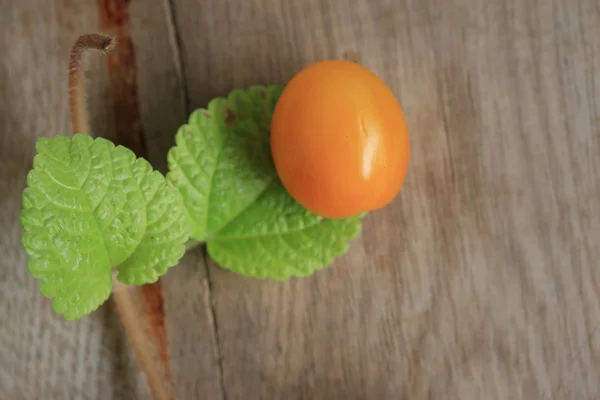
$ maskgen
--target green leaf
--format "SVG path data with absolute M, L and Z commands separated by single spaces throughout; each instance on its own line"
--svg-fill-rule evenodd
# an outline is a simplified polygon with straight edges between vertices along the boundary
M 110 141 L 100 138 L 95 140 L 86 135 L 78 134 L 71 138 L 59 136 L 52 139 L 45 138 L 38 140 L 34 168 L 27 176 L 27 186 L 23 194 L 23 208 L 20 221 L 24 229 L 23 245 L 29 256 L 28 267 L 32 276 L 40 279 L 40 289 L 43 295 L 53 299 L 53 309 L 70 321 L 91 313 L 105 301 L 111 293 L 113 267 L 117 273 L 117 279 L 127 284 L 142 284 L 154 282 L 183 256 L 186 242 L 189 237 L 189 224 L 180 194 L 158 171 L 153 171 L 149 163 L 122 146 L 115 147 Z
M 179 128 L 176 137 L 176 146 L 168 153 L 169 171 L 167 177 L 180 191 L 190 218 L 193 239 L 206 242 L 209 255 L 223 267 L 246 276 L 259 278 L 286 279 L 293 276 L 306 276 L 331 264 L 335 258 L 347 250 L 350 242 L 360 231 L 360 216 L 339 220 L 327 220 L 313 214 L 302 207 L 290 196 L 281 183 L 274 167 L 270 149 L 269 133 L 272 114 L 283 87 L 273 86 L 253 86 L 246 90 L 234 90 L 225 98 L 217 98 L 209 102 L 208 107 L 194 111 L 186 124 Z

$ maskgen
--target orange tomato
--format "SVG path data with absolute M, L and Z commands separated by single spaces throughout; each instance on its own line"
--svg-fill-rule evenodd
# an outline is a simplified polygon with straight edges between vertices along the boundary
M 353 62 L 338 60 L 327 60 L 310 65 L 295 75 L 285 87 L 275 107 L 271 127 L 271 150 L 277 172 L 284 186 L 293 198 L 312 213 L 327 218 L 344 218 L 385 206 L 393 200 L 403 185 L 409 162 L 410 152 L 409 134 L 402 109 L 394 95 L 384 82 L 368 69 Z

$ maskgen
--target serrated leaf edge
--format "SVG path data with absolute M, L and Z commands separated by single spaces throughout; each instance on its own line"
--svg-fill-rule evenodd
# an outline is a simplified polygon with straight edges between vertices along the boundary
M 227 103 L 231 102 L 237 93 L 248 93 L 253 90 L 262 90 L 267 91 L 283 89 L 283 85 L 277 84 L 259 84 L 249 86 L 244 89 L 233 89 L 225 96 L 220 96 L 212 98 L 208 103 L 206 107 L 201 107 L 196 109 L 191 112 L 186 122 L 178 128 L 175 138 L 175 143 L 178 139 L 186 143 L 186 133 L 194 124 L 195 118 L 203 118 L 205 113 L 209 113 L 219 102 L 223 102 Z M 204 235 L 202 238 L 190 237 L 196 242 L 204 243 L 228 225 L 234 220 L 256 201 L 269 187 L 273 183 L 274 175 L 273 179 L 266 184 L 264 189 L 256 197 L 256 198 L 229 220 L 216 229 L 212 230 L 209 235 L 207 231 L 208 225 L 208 217 L 204 222 L 204 226 L 202 230 Z M 170 182 L 172 177 L 171 165 L 177 165 L 186 181 L 188 186 L 192 187 L 194 191 L 203 196 L 201 191 L 193 184 L 188 177 L 174 160 L 174 154 L 178 145 L 176 144 L 168 150 L 167 157 L 169 166 L 169 170 L 166 175 L 166 179 Z M 210 173 L 209 189 L 207 196 L 205 211 L 205 215 L 208 216 L 208 210 L 210 209 L 210 194 L 212 190 L 214 174 L 214 169 L 211 175 Z M 226 143 L 224 141 L 218 151 L 216 158 L 220 155 Z M 195 221 L 186 206 L 185 209 L 190 220 Z M 190 156 L 193 155 L 186 145 L 185 149 Z M 200 167 L 195 159 L 196 166 Z M 182 193 L 182 197 L 185 205 L 185 200 Z
M 182 200 L 180 191 L 167 180 L 165 175 L 154 169 L 150 163 L 144 157 L 138 157 L 129 149 L 121 145 L 117 145 L 102 137 L 94 138 L 86 134 L 76 134 L 69 138 L 65 136 L 43 137 L 36 142 L 36 154 L 34 158 L 34 165 L 25 178 L 27 183 L 21 195 L 21 210 L 19 214 L 20 223 L 23 228 L 23 219 L 27 214 L 29 210 L 40 210 L 27 204 L 31 201 L 27 197 L 27 189 L 37 187 L 30 184 L 30 175 L 35 169 L 35 158 L 42 154 L 63 165 L 68 165 L 64 160 L 58 159 L 51 153 L 39 150 L 40 145 L 62 138 L 69 140 L 69 147 L 79 140 L 86 140 L 85 146 L 90 149 L 96 142 L 105 142 L 110 148 L 110 159 L 113 160 L 113 154 L 117 151 L 124 151 L 128 153 L 127 157 L 131 158 L 131 162 L 127 164 L 128 170 L 137 190 L 144 197 L 142 188 L 136 179 L 131 163 L 144 162 L 150 167 L 150 174 L 159 173 L 164 185 L 154 193 L 153 198 L 159 192 L 168 188 L 173 190 L 176 197 Z M 104 287 L 96 294 L 92 294 L 89 304 L 94 304 L 88 307 L 77 305 L 72 308 L 68 308 L 63 311 L 59 310 L 59 304 L 55 300 L 55 296 L 43 295 L 52 301 L 52 308 L 58 314 L 62 314 L 65 320 L 78 320 L 92 313 L 102 306 L 109 298 L 113 289 L 112 281 L 108 286 L 108 291 Z M 45 279 L 39 277 L 32 269 L 30 262 L 33 258 L 28 258 L 27 267 L 30 274 L 37 282 L 40 292 L 43 292 L 41 286 Z M 151 275 L 156 277 L 149 282 L 133 283 L 137 285 L 154 282 L 178 262 L 175 262 L 165 268 L 165 272 L 161 273 L 152 267 Z M 119 265 L 125 263 L 129 258 L 118 265 L 111 265 L 106 273 L 119 280 Z M 189 237 L 189 220 L 184 218 L 188 226 L 184 238 L 178 246 L 182 246 L 180 258 L 185 252 L 185 244 Z M 147 220 L 145 229 L 135 246 L 130 257 L 135 253 L 147 232 L 148 222 Z M 98 240 L 102 243 L 102 247 L 110 261 L 110 259 L 104 236 L 100 235 Z M 23 229 L 21 241 L 26 254 L 30 257 L 25 244 L 25 233 L 29 230 Z M 83 194 L 89 209 L 85 211 L 93 213 L 95 208 L 91 208 L 87 195 Z M 69 188 L 80 190 L 90 176 L 89 172 L 79 188 Z M 45 192 L 40 191 L 41 195 L 52 201 Z M 99 231 L 98 221 L 93 217 L 94 224 Z M 182 205 L 184 216 L 187 209 Z M 55 180 L 51 175 L 46 174 L 50 179 Z M 54 181 L 63 187 L 62 183 Z M 146 206 L 151 202 L 147 201 Z M 173 224 L 178 223 L 174 220 Z
M 218 257 L 214 257 L 211 248 L 211 244 L 228 241 L 229 237 L 219 237 L 206 242 L 208 255 L 224 269 L 236 274 L 252 279 L 276 281 L 286 281 L 293 278 L 304 278 L 318 271 L 322 271 L 331 268 L 336 260 L 348 251 L 352 242 L 358 238 L 362 231 L 361 219 L 367 214 L 363 215 L 358 215 L 354 217 L 349 217 L 348 219 L 356 218 L 355 224 L 356 228 L 352 233 L 344 238 L 345 245 L 331 255 L 326 262 L 319 261 L 321 267 L 298 273 L 290 273 L 290 270 L 298 271 L 298 268 L 282 268 L 282 274 L 275 274 L 271 271 L 263 274 L 253 274 L 248 270 L 256 271 L 258 268 L 248 268 L 248 264 L 241 268 L 231 267 L 236 262 L 228 262 L 218 261 Z M 318 223 L 307 225 L 301 229 L 282 233 L 237 238 L 237 240 L 241 240 L 271 236 L 284 236 L 288 233 L 300 233 L 318 225 L 325 219 L 321 219 Z M 226 258 L 239 260 L 239 257 L 233 257 L 229 254 Z M 298 250 L 289 245 L 294 251 Z

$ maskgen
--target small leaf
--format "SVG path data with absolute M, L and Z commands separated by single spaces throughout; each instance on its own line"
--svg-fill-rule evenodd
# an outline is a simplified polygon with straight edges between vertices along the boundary
M 153 171 L 147 160 L 138 158 L 129 150 L 121 146 L 116 147 L 110 141 L 100 138 L 93 140 L 90 136 L 79 134 L 70 138 L 58 136 L 52 139 L 45 138 L 38 140 L 34 168 L 27 177 L 28 186 L 23 193 L 23 208 L 20 221 L 24 229 L 23 244 L 29 256 L 28 267 L 32 276 L 40 279 L 40 289 L 43 295 L 53 299 L 53 309 L 68 319 L 78 319 L 92 312 L 109 297 L 112 287 L 112 268 L 118 271 L 117 279 L 127 284 L 141 284 L 154 282 L 182 257 L 189 234 L 189 225 L 179 192 L 157 171 Z
M 324 219 L 308 212 L 289 196 L 280 182 L 276 179 L 267 189 L 247 210 L 232 221 L 207 242 L 208 252 L 215 261 L 226 268 L 244 275 L 260 278 L 285 279 L 294 276 L 299 277 L 306 276 L 332 263 L 336 257 L 346 252 L 350 242 L 360 231 L 360 220 L 358 216 L 340 220 Z
M 168 153 L 169 167 L 168 179 L 180 190 L 190 218 L 193 239 L 206 242 L 209 255 L 223 267 L 241 274 L 259 278 L 286 279 L 293 276 L 305 276 L 327 266 L 348 249 L 349 243 L 360 231 L 360 216 L 340 220 L 327 220 L 310 213 L 296 202 L 283 187 L 275 170 L 270 150 L 269 133 L 272 114 L 283 86 L 252 86 L 247 90 L 233 90 L 227 98 L 212 99 L 207 108 L 194 111 L 186 124 L 181 127 L 176 136 L 176 146 Z

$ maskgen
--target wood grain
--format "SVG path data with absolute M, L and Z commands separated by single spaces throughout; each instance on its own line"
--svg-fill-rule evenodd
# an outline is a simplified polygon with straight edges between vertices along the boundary
M 155 168 L 167 172 L 167 152 L 174 144 L 174 136 L 179 126 L 187 121 L 186 99 L 177 43 L 177 33 L 173 24 L 170 5 L 167 1 L 149 7 L 146 1 L 133 1 L 130 6 L 131 32 L 135 44 L 138 69 L 138 81 L 142 124 L 146 133 L 149 159 Z M 178 399 L 186 399 L 194 392 L 194 398 L 201 394 L 201 398 L 216 399 L 221 397 L 219 372 L 216 367 L 218 358 L 213 315 L 208 294 L 207 269 L 200 249 L 191 251 L 161 279 L 168 332 L 172 378 Z
M 112 303 L 108 302 L 96 312 L 76 323 L 67 323 L 53 313 L 50 302 L 39 294 L 38 283 L 27 274 L 25 255 L 20 246 L 21 229 L 18 223 L 18 213 L 21 207 L 20 195 L 25 185 L 25 176 L 31 166 L 35 141 L 39 136 L 70 135 L 67 83 L 68 52 L 79 34 L 100 30 L 100 18 L 96 1 L 85 5 L 70 1 L 45 2 L 29 1 L 15 7 L 0 5 L 0 25 L 8 27 L 0 39 L 0 51 L 6 55 L 0 62 L 0 195 L 0 222 L 4 229 L 0 234 L 0 315 L 3 321 L 0 331 L 0 398 L 20 399 L 121 399 L 148 398 L 149 393 Z M 142 66 L 136 79 L 144 103 L 139 105 L 141 128 L 149 139 L 148 148 L 149 158 L 158 169 L 165 170 L 166 151 L 173 141 L 173 134 L 185 116 L 181 79 L 177 72 L 176 56 L 172 55 L 174 34 L 164 7 L 149 7 L 142 1 L 133 1 L 128 10 L 135 16 L 130 28 L 137 52 L 137 64 Z M 106 58 L 89 56 L 87 71 L 88 110 L 93 134 L 117 141 L 124 125 L 111 101 L 109 74 Z M 197 290 L 197 297 L 189 291 L 188 303 L 193 305 L 195 326 L 182 333 L 176 331 L 169 336 L 169 356 L 176 360 L 200 330 L 202 341 L 193 348 L 209 361 L 215 350 L 208 311 L 203 319 L 199 309 L 209 309 L 202 293 Z M 165 295 L 181 289 L 181 276 L 197 270 L 196 282 L 202 282 L 205 271 L 202 261 L 191 255 L 185 258 L 176 272 L 162 282 Z M 167 324 L 184 325 L 189 315 L 181 311 L 168 319 Z M 185 388 L 189 378 L 174 367 L 176 384 Z M 209 377 L 214 369 L 208 364 L 205 371 L 195 370 L 203 377 Z M 203 392 L 212 397 L 210 386 L 204 385 Z M 114 11 L 113 1 L 107 1 L 107 7 Z M 167 313 L 174 306 L 172 302 L 166 304 Z
M 53 313 L 50 302 L 39 294 L 38 283 L 27 273 L 25 256 L 20 246 L 21 230 L 18 220 L 26 174 L 32 163 L 35 140 L 41 136 L 71 133 L 68 106 L 67 78 L 69 50 L 80 32 L 95 24 L 93 8 L 71 2 L 25 2 L 14 8 L 7 1 L 0 4 L 0 24 L 3 28 L 0 37 L 0 50 L 3 55 L 0 61 L 0 210 L 0 311 L 2 322 L 0 330 L 0 397 L 14 399 L 63 398 L 78 394 L 81 398 L 106 398 L 117 397 L 136 385 L 136 374 L 123 347 L 118 324 L 112 321 L 110 307 L 104 307 L 89 317 L 75 323 L 65 322 Z M 97 57 L 90 57 L 88 70 L 91 75 L 101 71 Z M 90 96 L 99 95 L 91 87 Z
M 141 119 L 152 163 L 162 170 L 176 129 L 192 110 L 236 87 L 259 83 L 284 83 L 306 64 L 325 58 L 350 58 L 370 67 L 388 83 L 402 103 L 412 135 L 412 160 L 405 186 L 393 205 L 368 215 L 361 234 L 335 265 L 309 278 L 280 283 L 251 280 L 224 271 L 207 258 L 203 249 L 194 250 L 162 279 L 172 372 L 178 399 L 541 399 L 600 399 L 600 217 L 600 4 L 595 0 L 552 1 L 546 0 L 357 0 L 285 2 L 281 0 L 174 0 L 152 3 L 134 0 L 129 7 L 132 39 L 135 44 Z M 66 84 L 66 65 L 69 48 L 78 34 L 95 30 L 100 22 L 94 2 L 27 0 L 16 5 L 0 4 L 0 166 L 0 398 L 20 399 L 57 398 L 128 399 L 146 398 L 148 394 L 110 303 L 79 323 L 66 323 L 55 315 L 26 270 L 17 215 L 37 136 L 70 133 Z M 110 101 L 106 59 L 91 57 L 88 70 L 91 125 L 95 134 L 115 139 L 117 128 Z
M 205 105 L 211 97 L 224 94 L 232 88 L 257 83 L 283 83 L 306 64 L 325 58 L 357 58 L 387 81 L 403 103 L 412 135 L 413 157 L 405 188 L 391 206 L 367 217 L 362 235 L 333 267 L 308 279 L 279 283 L 253 281 L 230 274 L 211 263 L 210 270 L 220 352 L 224 399 L 364 399 L 597 398 L 599 360 L 596 348 L 600 342 L 597 263 L 600 220 L 591 218 L 600 211 L 599 163 L 600 19 L 598 2 L 581 0 L 570 3 L 528 0 L 375 1 L 358 0 L 289 2 L 269 0 L 246 2 L 174 0 L 175 18 L 181 37 L 183 62 L 191 109 Z M 197 393 L 184 393 L 181 398 L 194 397 Z

